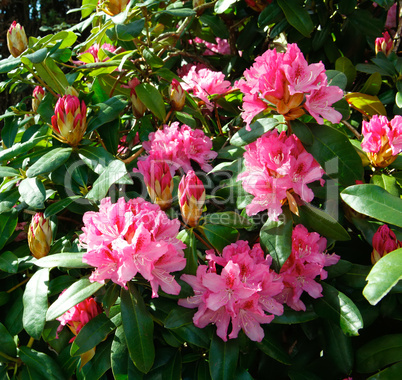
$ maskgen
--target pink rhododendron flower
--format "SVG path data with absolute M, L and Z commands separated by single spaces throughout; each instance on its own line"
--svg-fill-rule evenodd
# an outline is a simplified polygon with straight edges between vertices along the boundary
M 209 96 L 216 94 L 223 94 L 231 90 L 231 86 L 230 82 L 225 80 L 224 73 L 213 71 L 207 68 L 199 68 L 195 65 L 193 65 L 186 75 L 182 76 L 183 81 L 182 85 L 183 89 L 191 93 L 196 97 L 203 101 L 208 111 L 213 111 L 214 107 L 214 103 L 209 100 Z
M 100 46 L 98 43 L 93 44 L 88 50 L 84 51 L 82 54 L 88 53 L 92 55 L 94 60 L 94 62 L 100 62 L 109 60 L 109 58 L 106 54 L 100 51 L 102 50 L 107 51 L 114 53 L 115 52 L 117 48 L 111 44 L 105 43 Z M 100 56 L 99 52 L 100 53 L 101 53 L 101 57 Z M 102 56 L 103 59 L 101 59 Z M 78 61 L 81 62 L 83 61 Z
M 387 31 L 383 33 L 383 37 L 376 38 L 375 43 L 375 53 L 377 54 L 380 52 L 382 52 L 387 56 L 391 54 L 393 50 L 394 46 L 393 40 Z
M 311 154 L 306 151 L 296 135 L 286 136 L 285 132 L 279 133 L 276 129 L 265 134 L 252 143 L 246 146 L 246 151 L 244 155 L 246 170 L 237 177 L 242 183 L 244 189 L 255 197 L 246 209 L 248 215 L 254 215 L 263 210 L 268 210 L 268 215 L 271 220 L 278 220 L 278 216 L 282 213 L 282 205 L 288 200 L 292 211 L 296 211 L 298 198 L 309 203 L 314 197 L 312 190 L 308 188 L 307 184 L 319 180 L 323 184 L 322 178 L 324 171 L 315 160 Z
M 93 297 L 90 297 L 74 306 L 62 315 L 55 319 L 60 322 L 60 326 L 58 327 L 57 332 L 58 333 L 62 330 L 64 326 L 68 326 L 75 336 L 70 340 L 70 344 L 73 341 L 84 325 L 103 311 L 101 307 L 95 300 Z M 63 291 L 61 294 L 65 293 Z
M 241 328 L 251 340 L 260 341 L 264 338 L 264 331 L 259 324 L 271 322 L 275 315 L 281 315 L 284 307 L 274 298 L 282 292 L 283 288 L 281 277 L 270 269 L 271 257 L 264 258 L 264 254 L 259 244 L 255 244 L 252 249 L 246 241 L 241 240 L 224 248 L 221 256 L 216 256 L 214 250 L 207 251 L 205 255 L 210 265 L 200 265 L 197 270 L 196 276 L 184 274 L 180 278 L 191 285 L 194 291 L 194 295 L 185 299 L 178 300 L 181 306 L 198 309 L 193 318 L 194 325 L 201 328 L 213 322 L 217 327 L 217 334 L 222 340 L 227 341 L 227 335 L 230 322 L 233 327 L 228 339 L 236 339 Z
M 389 9 L 387 13 L 387 16 L 385 24 L 385 28 L 390 30 L 391 29 L 396 28 L 398 24 L 397 11 L 397 3 L 394 3 Z
M 273 111 L 283 115 L 286 120 L 293 120 L 308 112 L 315 118 L 318 123 L 323 124 L 323 117 L 335 123 L 340 122 L 342 115 L 330 106 L 343 97 L 343 91 L 335 86 L 328 87 L 324 64 L 320 63 L 314 64 L 308 64 L 300 50 L 296 44 L 289 44 L 286 53 L 279 53 L 275 50 L 269 50 L 261 56 L 257 57 L 252 67 L 244 72 L 244 78 L 235 84 L 244 95 L 243 100 L 243 110 L 242 117 L 250 131 L 250 123 L 260 113 L 268 113 Z
M 374 235 L 372 240 L 373 250 L 371 256 L 371 261 L 373 265 L 384 256 L 389 253 L 393 251 L 402 247 L 402 242 L 397 239 L 395 234 L 385 223 L 384 225 L 380 226 Z
M 362 133 L 364 137 L 361 145 L 364 152 L 365 151 L 372 165 L 378 167 L 385 167 L 391 164 L 402 150 L 402 116 L 396 115 L 390 122 L 386 116 L 378 115 L 374 115 L 369 122 L 363 120 L 362 127 Z
M 299 224 L 294 229 L 292 235 L 292 250 L 290 256 L 281 268 L 280 273 L 283 277 L 284 289 L 280 296 L 275 298 L 286 304 L 293 309 L 297 311 L 306 310 L 304 303 L 300 300 L 301 295 L 306 291 L 312 298 L 317 298 L 322 296 L 322 286 L 314 280 L 318 275 L 322 279 L 327 278 L 327 273 L 323 267 L 336 264 L 341 258 L 336 254 L 328 255 L 325 253 L 327 241 L 316 232 L 309 233 L 303 225 Z
M 178 219 L 170 220 L 158 205 L 151 204 L 141 198 L 131 199 L 126 202 L 122 197 L 113 205 L 109 197 L 101 201 L 99 212 L 86 212 L 83 217 L 84 227 L 81 229 L 85 232 L 80 236 L 80 240 L 88 250 L 83 256 L 83 261 L 97 268 L 90 277 L 90 281 L 104 282 L 107 278 L 122 286 L 126 287 L 126 283 L 139 274 L 151 283 L 152 290 L 152 297 L 158 297 L 158 287 L 169 294 L 178 294 L 181 289 L 170 272 L 182 270 L 186 262 L 183 251 L 186 246 L 176 238 L 180 225 Z
M 170 167 L 173 175 L 175 171 L 181 168 L 186 172 L 192 169 L 191 161 L 196 161 L 203 171 L 208 171 L 212 170 L 212 166 L 207 162 L 217 157 L 217 152 L 212 151 L 212 142 L 210 138 L 206 136 L 202 130 L 198 129 L 193 130 L 189 126 L 184 124 L 180 126 L 179 122 L 173 122 L 170 126 L 165 125 L 163 129 L 149 134 L 149 141 L 143 143 L 143 146 L 152 159 L 165 161 Z
M 200 39 L 202 38 L 196 37 L 193 42 L 200 44 L 204 44 L 206 48 L 206 49 L 203 54 L 204 55 L 212 55 L 216 54 L 229 55 L 231 54 L 231 51 L 230 46 L 227 40 L 228 39 L 222 39 L 218 37 L 216 37 L 216 44 Z M 192 43 L 191 39 L 189 42 Z

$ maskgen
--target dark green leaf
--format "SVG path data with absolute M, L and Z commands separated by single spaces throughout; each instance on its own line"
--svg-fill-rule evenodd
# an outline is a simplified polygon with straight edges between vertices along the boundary
M 13 338 L 6 328 L 1 322 L 0 325 L 0 347 L 1 347 L 0 351 L 11 357 L 15 357 L 17 353 L 16 347 L 16 343 L 15 343 Z M 3 359 L 5 358 L 1 357 L 1 361 L 5 360 Z
M 235 375 L 239 353 L 239 346 L 237 340 L 230 340 L 224 343 L 221 338 L 214 334 L 211 341 L 211 345 L 209 353 L 209 364 L 212 380 L 231 380 L 235 378 L 234 374 Z
M 90 119 L 89 124 L 88 122 L 87 132 L 90 132 L 96 129 L 102 125 L 117 119 L 127 104 L 127 102 L 123 96 L 118 95 L 109 99 L 103 103 L 100 103 L 93 106 L 95 109 L 99 108 L 99 110 L 94 117 Z
M 399 362 L 389 367 L 382 371 L 381 371 L 374 375 L 369 377 L 367 380 L 399 380 L 402 372 L 402 361 Z
M 119 40 L 128 41 L 132 41 L 133 38 L 138 37 L 141 33 L 144 27 L 145 23 L 145 19 L 141 18 L 143 19 L 136 20 L 130 23 L 126 24 L 120 24 L 116 25 L 116 28 L 117 36 Z
M 375 96 L 376 94 L 377 96 L 379 92 L 382 84 L 382 78 L 380 73 L 376 72 L 370 75 L 370 76 L 365 83 L 360 91 L 362 93 Z
M 399 197 L 395 197 L 379 186 L 368 184 L 359 185 L 351 186 L 342 191 L 341 197 L 345 203 L 358 212 L 386 223 L 393 224 L 402 228 L 402 201 Z
M 166 9 L 160 12 L 160 13 L 165 14 L 167 14 L 178 17 L 190 17 L 195 15 L 197 13 L 192 9 L 183 7 L 183 8 L 170 9 Z
M 277 17 L 283 14 L 283 13 L 280 7 L 275 3 L 271 3 L 266 6 L 260 14 L 258 18 L 258 24 L 260 28 L 270 24 L 274 22 Z
M 337 59 L 335 63 L 335 69 L 340 72 L 341 72 L 346 76 L 347 82 L 345 87 L 340 87 L 343 89 L 352 85 L 356 77 L 356 70 L 353 64 L 350 60 L 349 58 L 342 56 Z
M 6 73 L 12 70 L 17 67 L 21 62 L 21 57 L 13 58 L 9 57 L 11 58 L 7 58 L 0 61 L 0 73 Z
M 275 317 L 272 323 L 285 324 L 305 323 L 315 319 L 318 318 L 317 314 L 313 311 L 312 310 L 300 311 L 295 311 L 289 308 L 284 307 L 286 308 L 285 309 L 283 314 L 279 316 L 275 316 Z
M 323 297 L 319 298 L 314 301 L 314 310 L 318 315 L 339 325 L 345 334 L 351 336 L 355 336 L 359 335 L 358 330 L 363 328 L 363 321 L 359 310 L 350 298 L 330 285 L 321 282 L 323 289 Z
M 198 267 L 198 261 L 195 236 L 192 229 L 185 229 L 180 231 L 176 238 L 180 239 L 185 245 L 186 243 L 186 248 L 184 249 L 184 253 L 186 260 L 186 266 L 184 270 L 184 273 L 195 275 Z
M 89 168 L 99 175 L 104 171 L 109 164 L 111 162 L 116 159 L 108 152 L 102 147 L 86 147 L 84 148 L 80 148 L 79 152 L 79 156 L 85 163 Z
M 12 211 L 0 214 L 0 249 L 2 249 L 5 245 L 10 237 L 13 233 L 14 232 L 18 222 L 18 213 Z
M 84 252 L 65 252 L 46 256 L 36 261 L 35 260 L 35 265 L 44 268 L 64 267 L 67 268 L 87 268 L 91 267 L 91 266 L 83 262 L 82 259 Z
M 344 72 L 337 70 L 328 70 L 325 72 L 328 80 L 328 84 L 331 86 L 336 86 L 342 89 L 344 91 L 346 87 L 348 82 L 348 79 Z
M 165 328 L 170 329 L 174 329 L 182 326 L 188 324 L 192 323 L 194 313 L 194 309 L 187 309 L 180 307 L 176 307 L 170 311 L 164 322 L 164 324 Z
M 148 48 L 144 48 L 143 52 L 143 56 L 146 62 L 153 68 L 158 68 L 163 67 L 164 63 L 165 62 L 150 49 Z
M 18 200 L 20 196 L 18 189 L 15 189 L 7 191 L 0 193 L 0 213 L 7 212 L 11 210 Z
M 304 146 L 308 146 L 313 144 L 314 140 L 314 136 L 312 132 L 307 126 L 307 125 L 299 120 L 298 121 L 297 119 L 290 122 L 291 129 L 293 133 L 297 136 L 304 145 Z
M 146 373 L 151 369 L 155 358 L 155 349 L 153 339 L 153 331 L 154 329 L 152 317 L 147 310 L 144 301 L 135 286 L 130 282 L 128 285 L 129 290 L 121 289 L 121 310 L 123 326 L 130 356 L 136 366 L 141 372 Z
M 18 257 L 13 253 L 10 251 L 5 251 L 7 252 L 3 252 L 0 256 L 0 270 L 1 270 L 7 273 L 13 273 L 13 274 L 18 272 Z
M 75 305 L 84 300 L 92 295 L 104 285 L 97 282 L 91 283 L 88 278 L 81 278 L 73 284 L 62 294 L 59 297 L 49 308 L 46 315 L 46 320 L 50 321 L 58 317 Z
M 44 61 L 46 57 L 48 52 L 46 48 L 43 48 L 38 50 L 33 53 L 24 55 L 25 56 L 21 57 L 21 61 L 29 65 L 29 63 L 25 61 L 29 61 L 35 64 L 40 63 Z
M 384 174 L 373 174 L 370 180 L 370 183 L 381 187 L 387 191 L 392 195 L 399 197 L 399 189 L 400 189 L 396 181 L 396 178 L 392 176 Z
M 58 213 L 63 210 L 67 207 L 73 202 L 77 199 L 81 198 L 81 196 L 71 196 L 58 201 L 52 204 L 48 207 L 46 209 L 44 213 L 44 218 L 48 218 Z
M 212 245 L 216 249 L 221 252 L 225 246 L 235 242 L 238 237 L 238 231 L 232 227 L 228 227 L 219 225 L 209 224 L 204 224 L 203 226 L 199 226 L 202 230 L 208 240 Z
M 237 228 L 243 228 L 252 226 L 252 223 L 248 219 L 233 211 L 228 211 L 226 212 L 220 212 L 206 215 L 202 219 L 207 223 L 216 224 L 226 226 Z
M 41 269 L 34 273 L 34 274 L 28 282 L 25 289 L 23 297 L 24 312 L 23 313 L 23 322 L 24 328 L 28 334 L 36 340 L 40 339 L 46 320 L 46 315 L 48 304 L 48 299 L 49 269 Z
M 178 336 L 182 341 L 185 341 L 198 347 L 201 347 L 207 349 L 210 347 L 210 336 L 205 328 L 201 329 L 197 327 L 192 324 L 187 324 L 175 329 L 170 330 L 174 336 Z
M 266 328 L 263 340 L 259 343 L 257 343 L 257 347 L 265 354 L 276 360 L 281 363 L 286 365 L 290 365 L 291 361 L 289 355 L 286 351 L 281 341 L 277 336 L 270 332 L 268 328 Z
M 384 25 L 383 21 L 381 19 L 374 17 L 372 13 L 365 9 L 356 9 L 355 11 L 348 15 L 347 20 L 364 36 L 375 38 L 381 35 Z
M 80 371 L 76 371 L 77 379 L 80 380 L 95 380 L 100 379 L 105 372 L 109 370 L 111 366 L 111 358 L 110 360 L 111 352 L 111 348 L 112 340 L 108 338 L 108 340 L 99 344 L 96 348 L 95 356 L 86 364 L 82 368 Z
M 153 86 L 147 83 L 143 83 L 136 86 L 135 90 L 138 97 L 144 104 L 160 121 L 164 121 L 166 116 L 166 112 L 164 102 L 162 97 L 159 91 Z
M 44 202 L 46 198 L 46 191 L 44 186 L 42 182 L 37 178 L 27 178 L 22 180 L 18 188 L 21 196 L 24 201 L 30 206 L 36 209 L 41 209 L 45 207 Z
M 286 17 L 287 21 L 305 37 L 310 37 L 311 32 L 314 30 L 314 25 L 309 14 L 306 9 L 298 0 L 277 0 L 277 2 L 282 9 Z
M 366 286 L 363 290 L 363 294 L 370 303 L 370 304 L 375 305 L 396 285 L 398 281 L 402 279 L 402 247 L 385 255 L 374 265 L 367 277 L 368 282 Z
M 0 177 L 13 177 L 19 175 L 20 175 L 19 171 L 11 167 L 4 166 L 0 166 Z
M 261 229 L 260 234 L 260 243 L 265 252 L 271 254 L 273 267 L 278 272 L 288 258 L 291 252 L 292 246 L 292 238 L 291 240 L 293 225 L 293 221 L 289 209 L 285 209 L 278 221 L 271 221 L 269 218 Z
M 60 166 L 67 161 L 71 154 L 73 148 L 56 148 L 45 154 L 28 169 L 26 173 L 27 177 L 35 177 L 39 175 L 46 174 L 54 170 Z

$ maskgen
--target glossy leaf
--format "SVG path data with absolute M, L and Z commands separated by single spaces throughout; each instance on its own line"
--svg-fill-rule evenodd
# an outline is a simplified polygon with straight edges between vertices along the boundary
M 238 232 L 235 228 L 218 225 L 210 224 L 205 224 L 199 227 L 205 235 L 208 240 L 214 248 L 215 248 L 219 251 L 222 251 L 224 247 L 233 243 L 237 240 L 238 236 Z
M 373 267 L 367 277 L 368 282 L 366 286 L 363 290 L 363 294 L 370 303 L 370 304 L 375 305 L 396 285 L 398 281 L 402 279 L 402 247 L 382 257 Z
M 387 113 L 384 106 L 377 96 L 370 95 L 361 93 L 352 92 L 345 95 L 345 98 L 350 105 L 358 111 L 365 115 L 370 117 L 374 115 L 387 115 Z
M 88 380 L 99 379 L 110 369 L 111 365 L 111 361 L 110 357 L 112 340 L 108 338 L 108 340 L 99 344 L 96 349 L 95 355 L 88 363 L 84 365 L 80 371 L 76 371 L 76 375 L 78 380 Z
M 366 94 L 374 96 L 378 95 L 379 92 L 382 84 L 382 78 L 380 73 L 376 72 L 372 74 L 371 74 L 361 89 L 360 92 Z
M 18 188 L 22 198 L 27 204 L 35 209 L 44 209 L 44 202 L 46 198 L 46 191 L 44 186 L 42 182 L 37 178 L 27 178 L 22 180 Z
M 14 232 L 18 222 L 18 213 L 11 211 L 8 212 L 0 214 L 0 250 L 4 247 L 8 240 Z
M 166 116 L 166 112 L 164 102 L 162 97 L 160 93 L 156 88 L 151 85 L 147 83 L 142 83 L 135 87 L 136 93 L 139 98 L 144 104 L 160 121 L 164 121 Z
M 5 326 L 1 323 L 0 324 L 0 351 L 11 357 L 15 357 L 17 353 L 16 344 L 12 336 L 8 331 Z
M 73 148 L 55 148 L 50 151 L 44 155 L 30 167 L 28 169 L 26 173 L 27 177 L 31 178 L 39 175 L 46 174 L 56 169 L 60 166 L 67 161 L 71 154 Z
M 79 149 L 79 156 L 85 163 L 89 168 L 99 175 L 105 170 L 110 163 L 115 159 L 112 154 L 111 154 L 102 147 L 84 147 Z
M 203 219 L 206 223 L 214 224 L 232 227 L 237 228 L 244 228 L 252 226 L 252 223 L 248 219 L 233 211 L 227 211 L 225 212 L 219 212 L 206 215 Z
M 328 80 L 328 84 L 331 86 L 335 86 L 340 87 L 344 91 L 346 87 L 348 82 L 348 79 L 343 70 L 340 70 L 338 67 L 337 70 L 328 70 L 326 71 L 326 75 Z
M 318 315 L 331 321 L 339 325 L 344 333 L 349 336 L 355 336 L 359 335 L 358 331 L 363 328 L 363 321 L 359 310 L 350 298 L 330 285 L 325 283 L 321 283 L 323 290 L 323 297 L 319 298 L 314 301 L 314 310 Z
M 186 243 L 186 248 L 184 249 L 184 253 L 186 260 L 186 266 L 184 270 L 184 273 L 195 275 L 198 265 L 198 259 L 196 245 L 196 239 L 194 234 L 193 229 L 185 229 L 180 231 L 176 238 L 180 239 L 185 245 Z
M 369 377 L 367 380 L 399 380 L 400 376 L 402 372 L 402 361 L 399 362 L 383 370 L 374 375 Z
M 19 171 L 11 167 L 5 166 L 0 166 L 0 177 L 12 177 L 20 174 Z
M 257 347 L 265 354 L 279 362 L 286 365 L 291 365 L 291 360 L 289 355 L 284 348 L 282 343 L 278 337 L 269 330 L 269 328 L 265 328 L 264 331 L 265 332 L 263 340 L 261 342 L 257 343 Z
M 59 297 L 49 308 L 46 315 L 46 320 L 50 321 L 58 317 L 75 305 L 92 295 L 104 285 L 97 282 L 91 283 L 88 278 L 81 278 L 73 284 L 62 294 Z
M 346 87 L 350 87 L 353 83 L 356 77 L 356 70 L 353 64 L 350 60 L 349 58 L 343 56 L 338 58 L 335 63 L 335 69 L 341 72 L 345 75 L 347 79 L 347 83 L 345 87 L 345 88 L 340 87 L 345 90 Z
M 127 104 L 127 102 L 122 95 L 117 95 L 107 100 L 103 103 L 96 104 L 94 107 L 99 109 L 99 110 L 94 117 L 90 119 L 87 128 L 87 132 L 90 132 L 96 129 L 102 125 L 112 121 L 116 119 L 123 110 Z
M 152 317 L 147 310 L 144 302 L 138 291 L 132 283 L 128 283 L 128 290 L 122 288 L 121 293 L 121 310 L 123 326 L 130 356 L 135 365 L 141 372 L 146 373 L 151 369 L 155 358 L 155 349 L 153 339 L 153 335 L 154 329 Z
M 286 17 L 287 21 L 305 37 L 310 37 L 311 32 L 314 30 L 314 25 L 308 12 L 306 8 L 297 0 L 277 0 L 278 4 L 282 9 Z
M 24 312 L 23 313 L 23 322 L 24 328 L 29 335 L 35 339 L 39 340 L 46 322 L 46 314 L 48 306 L 48 295 L 49 273 L 49 269 L 41 269 L 34 273 L 34 274 L 28 282 L 25 289 L 23 297 Z
M 0 193 L 0 213 L 11 211 L 13 207 L 17 202 L 20 197 L 20 195 L 18 189 L 15 189 L 11 190 Z
M 46 256 L 36 261 L 35 260 L 35 265 L 44 268 L 64 267 L 65 268 L 87 268 L 92 267 L 88 264 L 83 262 L 82 259 L 84 252 L 65 252 Z
M 283 324 L 292 324 L 303 323 L 311 321 L 318 318 L 318 315 L 312 310 L 307 309 L 306 311 L 295 311 L 289 308 L 284 307 L 286 308 L 285 309 L 283 314 L 279 316 L 275 316 L 274 321 L 273 319 L 272 323 Z
M 81 198 L 81 196 L 70 196 L 72 197 L 67 197 L 52 204 L 48 207 L 46 209 L 44 213 L 44 218 L 48 218 L 58 213 L 63 210 L 76 200 Z
M 239 353 L 239 346 L 237 340 L 230 340 L 225 342 L 215 334 L 214 334 L 211 341 L 211 345 L 209 353 L 209 366 L 212 380 L 231 380 L 235 378 L 234 374 L 235 375 Z
M 219 0 L 215 3 L 214 10 L 217 14 L 219 14 L 224 13 L 229 7 L 237 1 L 238 0 Z
M 145 19 L 139 19 L 127 24 L 120 24 L 116 25 L 116 30 L 118 39 L 121 40 L 125 41 L 129 41 L 136 37 L 138 37 L 141 33 L 144 27 L 145 23 Z
M 368 184 L 359 185 L 351 186 L 342 191 L 341 196 L 344 202 L 348 204 L 351 208 L 360 213 L 371 217 L 386 223 L 402 227 L 402 200 L 399 198 L 392 195 L 379 186 Z

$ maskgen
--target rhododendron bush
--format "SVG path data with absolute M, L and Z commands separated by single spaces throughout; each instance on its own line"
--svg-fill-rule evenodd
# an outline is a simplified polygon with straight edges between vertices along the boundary
M 78 10 L 83 21 L 66 30 L 28 37 L 18 19 L 5 32 L 10 56 L 0 60 L 1 91 L 13 93 L 20 99 L 1 115 L 0 190 L 0 379 L 293 379 L 399 379 L 402 368 L 402 157 L 402 111 L 400 35 L 402 25 L 399 1 L 220 0 L 209 2 L 110 0 L 83 0 Z

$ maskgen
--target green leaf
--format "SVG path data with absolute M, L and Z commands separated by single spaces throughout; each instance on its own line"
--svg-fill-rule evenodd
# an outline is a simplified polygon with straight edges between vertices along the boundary
M 45 83 L 56 92 L 60 94 L 65 94 L 65 88 L 69 86 L 69 84 L 64 73 L 56 64 L 52 58 L 48 58 L 43 62 L 39 63 L 35 63 L 34 66 L 38 74 Z
M 130 356 L 136 366 L 141 372 L 146 373 L 152 368 L 155 357 L 155 349 L 153 339 L 153 335 L 154 329 L 153 320 L 146 308 L 144 301 L 132 282 L 128 283 L 128 290 L 122 288 L 121 293 L 121 310 L 123 326 Z
M 331 86 L 336 86 L 342 89 L 344 91 L 347 85 L 348 81 L 347 77 L 342 70 L 336 70 L 326 70 L 325 74 L 326 74 L 328 80 L 328 84 Z
M 280 216 L 278 221 L 271 221 L 269 218 L 260 231 L 260 243 L 265 252 L 270 254 L 272 257 L 272 263 L 275 271 L 279 271 L 282 266 L 288 258 L 291 252 L 292 246 L 292 236 L 293 222 L 290 210 L 286 208 Z
M 361 89 L 360 92 L 366 94 L 376 96 L 374 95 L 378 95 L 379 92 L 382 84 L 382 78 L 380 73 L 378 72 L 374 72 L 376 73 L 371 74 Z
M 299 208 L 300 218 L 294 216 L 295 223 L 304 225 L 310 228 L 319 233 L 319 234 L 332 239 L 342 241 L 350 240 L 350 237 L 348 233 L 341 224 L 340 224 L 326 212 L 310 204 L 307 203 Z
M 18 188 L 20 194 L 22 198 L 27 204 L 35 209 L 41 209 L 45 207 L 44 202 L 46 198 L 46 191 L 44 186 L 42 182 L 37 178 L 27 178 L 22 180 Z
M 44 353 L 36 351 L 33 349 L 22 345 L 19 349 L 19 355 L 23 363 L 25 363 L 28 367 L 33 369 L 41 375 L 43 379 L 56 380 L 62 380 L 66 378 L 62 370 L 56 362 L 56 361 Z
M 228 227 L 219 225 L 209 224 L 205 224 L 199 227 L 203 232 L 208 240 L 212 245 L 216 249 L 221 252 L 225 246 L 235 242 L 238 238 L 238 231 L 232 227 Z
M 365 9 L 361 9 L 357 8 L 355 11 L 348 15 L 347 19 L 358 31 L 362 33 L 363 36 L 370 37 L 373 39 L 381 35 L 384 27 L 384 22 L 380 19 L 374 16 L 372 13 Z
M 310 16 L 308 12 L 304 6 L 297 0 L 277 0 L 278 5 L 281 7 L 286 17 L 287 21 L 305 37 L 310 37 L 311 32 L 314 30 L 314 25 Z
M 195 275 L 198 267 L 198 261 L 196 245 L 196 241 L 193 229 L 185 229 L 180 231 L 176 238 L 180 239 L 185 245 L 186 243 L 186 248 L 184 249 L 184 253 L 186 260 L 186 266 L 183 271 L 185 273 Z
M 26 173 L 27 177 L 31 178 L 39 175 L 46 174 L 54 170 L 60 166 L 69 159 L 73 148 L 56 148 L 45 154 L 28 169 Z
M 258 343 L 256 343 L 258 348 L 265 354 L 279 362 L 286 365 L 291 365 L 291 360 L 289 355 L 284 348 L 282 343 L 278 336 L 274 335 L 268 328 L 264 328 L 264 337 L 262 341 Z
M 248 219 L 233 211 L 229 211 L 225 212 L 221 212 L 209 214 L 203 217 L 202 219 L 206 223 L 214 224 L 232 227 L 237 228 L 243 228 L 252 226 L 252 223 Z
M 10 251 L 5 251 L 7 252 L 3 252 L 0 256 L 0 270 L 1 270 L 7 273 L 11 273 L 14 274 L 18 272 L 18 258 L 15 254 Z
M 136 86 L 135 90 L 138 97 L 144 104 L 160 121 L 164 121 L 166 117 L 166 112 L 164 102 L 162 97 L 159 91 L 153 86 L 147 83 L 143 83 Z
M 170 330 L 174 336 L 178 336 L 182 341 L 185 341 L 198 347 L 201 347 L 207 349 L 210 347 L 211 338 L 206 329 L 206 328 L 201 329 L 195 326 L 191 322 L 191 324 L 184 325 L 178 328 Z
M 314 140 L 314 136 L 312 132 L 307 126 L 307 125 L 299 120 L 296 120 L 298 119 L 290 121 L 291 131 L 298 137 L 305 147 L 306 146 L 310 146 L 313 144 Z
M 38 50 L 33 53 L 29 54 L 27 54 L 21 57 L 21 61 L 25 64 L 29 65 L 29 62 L 36 64 L 40 63 L 44 61 L 47 55 L 48 51 L 46 48 L 43 48 Z
M 127 100 L 122 95 L 118 95 L 113 97 L 102 103 L 99 103 L 93 106 L 94 110 L 99 108 L 99 110 L 94 117 L 90 119 L 87 128 L 87 132 L 91 132 L 93 131 L 102 125 L 107 123 L 113 121 L 118 118 L 121 112 L 123 111 L 127 104 Z
M 360 185 L 350 186 L 341 192 L 341 197 L 345 203 L 358 212 L 389 224 L 393 224 L 399 227 L 402 227 L 402 200 L 399 198 L 392 195 L 382 188 L 378 186 L 370 184 L 364 184 Z
M 356 352 L 356 370 L 361 373 L 370 373 L 378 370 L 388 365 L 402 360 L 402 334 L 395 334 L 391 335 L 385 335 L 373 340 L 361 347 Z
M 105 285 L 95 282 L 91 283 L 88 278 L 81 278 L 73 284 L 62 294 L 59 297 L 49 308 L 46 314 L 46 320 L 50 321 L 58 317 L 71 308 L 92 295 L 97 291 Z
M 112 160 L 108 165 L 106 169 L 105 169 L 94 183 L 91 189 L 86 196 L 86 198 L 95 201 L 99 201 L 105 197 L 110 187 L 120 179 L 127 174 L 127 170 L 125 165 L 122 161 L 118 160 Z
M 344 97 L 349 104 L 354 108 L 360 112 L 365 115 L 371 116 L 376 115 L 387 115 L 386 109 L 378 97 L 361 93 L 353 92 L 347 93 Z
M 19 171 L 11 167 L 4 166 L 0 166 L 0 177 L 13 177 L 19 175 L 20 175 Z
M 82 368 L 80 371 L 76 370 L 76 375 L 78 380 L 88 380 L 101 379 L 105 372 L 109 370 L 111 366 L 111 358 L 110 360 L 111 352 L 111 348 L 112 340 L 108 338 L 108 340 L 99 344 L 96 348 L 95 356 L 86 364 Z
M 350 60 L 349 58 L 342 56 L 337 59 L 335 63 L 335 68 L 336 70 L 341 72 L 345 75 L 347 79 L 347 83 L 344 89 L 347 87 L 348 88 L 352 85 L 356 77 L 357 72 L 353 64 Z
M 64 267 L 65 268 L 87 268 L 92 267 L 88 264 L 83 262 L 82 259 L 84 252 L 65 252 L 56 254 L 46 256 L 36 261 L 35 260 L 35 265 L 44 268 Z
M 177 17 L 190 17 L 195 15 L 196 13 L 193 9 L 182 7 L 178 8 L 176 8 L 166 9 L 160 12 L 162 14 L 168 14 Z
M 23 314 L 23 322 L 24 328 L 29 335 L 35 339 L 39 340 L 45 325 L 46 319 L 46 315 L 48 304 L 48 299 L 49 269 L 41 269 L 34 273 L 34 274 L 28 282 L 24 291 L 23 300 L 24 309 Z
M 258 120 L 250 125 L 251 131 L 249 131 L 244 127 L 234 134 L 230 141 L 230 144 L 238 147 L 246 145 L 254 141 L 259 137 L 265 133 L 279 126 L 280 122 L 274 118 L 264 118 Z
M 295 311 L 289 308 L 285 308 L 284 312 L 283 314 L 279 316 L 275 316 L 275 317 L 272 323 L 282 324 L 291 325 L 289 324 L 303 323 L 311 321 L 318 318 L 317 314 L 312 310 L 300 311 Z
M 349 336 L 355 336 L 359 335 L 358 330 L 363 328 L 363 321 L 359 310 L 350 298 L 330 285 L 321 282 L 323 289 L 323 297 L 314 300 L 314 311 L 320 316 L 331 321 L 340 326 L 344 333 Z
M 380 187 L 384 189 L 392 195 L 399 197 L 399 189 L 400 189 L 397 183 L 396 178 L 382 173 L 383 174 L 373 174 L 369 182 Z
M 367 277 L 367 284 L 363 290 L 363 294 L 370 304 L 375 305 L 387 294 L 398 281 L 402 279 L 402 247 L 385 255 L 374 265 Z
M 172 309 L 164 321 L 164 324 L 165 328 L 170 329 L 175 329 L 183 326 L 192 323 L 194 314 L 194 310 L 192 309 L 187 309 L 178 306 L 178 307 Z
M 5 326 L 1 323 L 0 324 L 0 351 L 14 358 L 17 354 L 16 345 L 12 336 L 8 331 Z M 2 361 L 4 360 L 3 356 L 2 358 L 1 357 Z
M 277 17 L 281 15 L 282 15 L 283 18 L 283 13 L 280 7 L 276 3 L 267 4 L 260 14 L 258 18 L 258 25 L 260 28 L 270 24 L 274 22 Z
M 127 24 L 120 24 L 116 25 L 116 30 L 118 39 L 124 41 L 132 41 L 132 39 L 138 37 L 141 33 L 145 25 L 145 20 L 146 19 L 142 18 Z
M 400 376 L 402 372 L 402 361 L 401 361 L 397 363 L 385 369 L 385 370 L 381 371 L 374 375 L 369 377 L 368 380 L 399 380 Z
M 100 175 L 115 158 L 108 152 L 102 147 L 86 147 L 79 149 L 79 156 L 85 163 L 89 168 L 99 175 Z
M 67 207 L 73 202 L 77 199 L 83 198 L 80 196 L 70 196 L 72 197 L 68 197 L 61 200 L 59 200 L 47 207 L 44 213 L 44 218 L 48 218 L 58 213 L 63 210 Z
M 235 378 L 235 374 L 239 355 L 239 346 L 237 340 L 230 340 L 227 342 L 223 342 L 221 338 L 214 334 L 211 341 L 211 345 L 209 353 L 209 366 L 212 380 L 231 380 Z
M 4 247 L 8 240 L 14 232 L 18 222 L 18 213 L 12 211 L 0 214 L 0 250 Z
M 13 58 L 10 56 L 11 57 L 4 59 L 0 61 L 0 73 L 6 73 L 11 71 L 21 64 L 21 57 Z
M 150 49 L 148 48 L 144 48 L 143 52 L 143 56 L 146 62 L 153 68 L 158 68 L 163 67 L 164 63 L 165 62 Z
M 82 354 L 88 351 L 96 346 L 104 340 L 108 335 L 111 332 L 115 329 L 115 325 L 103 312 L 92 319 L 82 327 L 72 344 L 70 352 L 71 356 L 77 356 Z
M 218 0 L 215 4 L 214 8 L 214 12 L 218 14 L 224 13 L 230 6 L 238 1 L 239 0 Z

